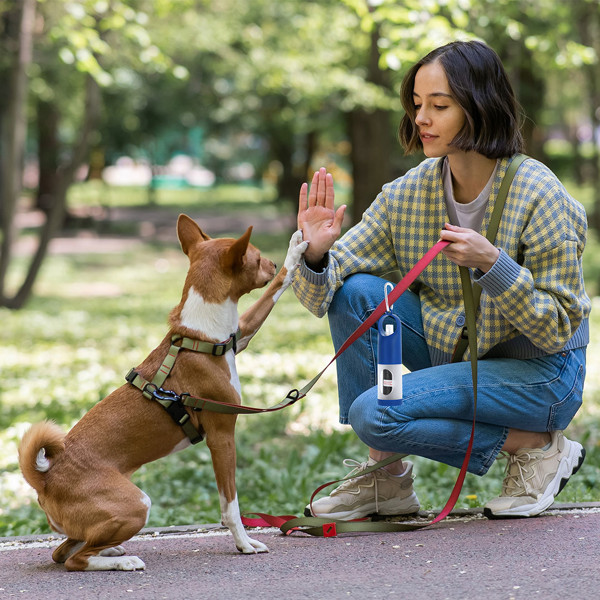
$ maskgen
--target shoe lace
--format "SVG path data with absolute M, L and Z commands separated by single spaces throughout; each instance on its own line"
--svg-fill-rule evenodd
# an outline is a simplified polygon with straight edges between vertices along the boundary
M 353 467 L 346 477 L 350 477 L 346 480 L 331 493 L 333 494 L 346 491 L 350 488 L 354 487 L 356 480 L 372 478 L 374 482 L 375 508 L 376 512 L 379 512 L 378 497 L 378 482 L 377 477 L 374 476 L 375 472 L 362 475 L 360 473 L 369 467 L 368 462 L 360 462 L 350 458 L 342 460 L 345 467 Z M 356 477 L 351 477 L 354 473 Z
M 531 495 L 533 490 L 529 490 L 528 481 L 532 479 L 535 474 L 537 466 L 542 459 L 549 458 L 549 455 L 537 450 L 525 451 L 510 454 L 506 452 L 501 452 L 498 458 L 507 460 L 502 492 L 502 496 L 520 496 Z

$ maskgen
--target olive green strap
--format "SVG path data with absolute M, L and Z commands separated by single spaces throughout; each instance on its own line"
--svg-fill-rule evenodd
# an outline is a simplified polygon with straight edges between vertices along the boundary
M 514 157 L 509 165 L 501 184 L 492 213 L 486 234 L 486 238 L 493 244 L 495 240 L 501 219 L 504 206 L 513 179 L 520 165 L 529 157 L 523 154 L 519 154 Z M 461 336 L 455 348 L 452 358 L 452 362 L 460 362 L 469 344 L 468 339 L 468 325 L 461 332 Z M 475 313 L 479 305 L 482 288 L 478 285 L 476 285 L 473 292 Z

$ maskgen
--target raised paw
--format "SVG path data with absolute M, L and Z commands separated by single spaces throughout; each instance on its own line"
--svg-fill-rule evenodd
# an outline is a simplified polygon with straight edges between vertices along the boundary
M 298 229 L 291 237 L 286 258 L 284 262 L 284 266 L 290 275 L 299 264 L 301 258 L 308 246 L 308 241 L 302 241 L 302 232 Z

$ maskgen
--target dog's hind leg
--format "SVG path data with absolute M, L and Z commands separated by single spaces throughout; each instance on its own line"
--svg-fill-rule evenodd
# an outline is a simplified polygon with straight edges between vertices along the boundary
M 65 566 L 69 571 L 116 570 L 136 570 L 146 568 L 144 563 L 138 556 L 127 556 L 121 544 L 135 535 L 143 526 L 145 522 L 145 517 L 134 516 L 137 511 L 133 508 L 132 513 L 125 518 L 119 517 L 114 517 L 103 523 L 99 523 L 90 534 L 88 541 L 72 553 L 65 561 Z
M 67 559 L 67 558 L 73 554 L 84 545 L 84 542 L 75 540 L 69 538 L 64 542 L 53 552 L 52 557 L 55 562 L 60 563 L 64 563 Z M 125 549 L 119 545 L 104 550 L 99 553 L 100 556 L 112 556 L 112 557 L 125 555 Z
M 127 556 L 121 544 L 137 534 L 147 522 L 150 505 L 148 496 L 127 479 L 120 484 L 96 498 L 96 507 L 88 512 L 99 517 L 85 528 L 85 544 L 75 549 L 65 562 L 65 566 L 69 571 L 94 570 L 136 570 L 145 568 L 144 562 L 136 556 Z
M 119 547 L 112 544 L 108 548 L 100 549 L 96 546 L 85 544 L 82 548 L 66 560 L 65 567 L 70 571 L 90 571 L 121 570 L 128 571 L 145 569 L 145 564 L 138 556 L 112 555 L 112 548 Z M 109 555 L 104 554 L 110 548 Z
M 52 553 L 52 558 L 55 562 L 60 563 L 64 563 L 70 555 L 83 546 L 84 542 L 68 538 Z

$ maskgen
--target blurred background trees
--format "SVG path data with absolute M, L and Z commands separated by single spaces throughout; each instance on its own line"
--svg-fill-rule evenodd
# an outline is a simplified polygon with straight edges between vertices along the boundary
M 456 38 L 480 38 L 492 46 L 502 57 L 524 110 L 527 153 L 546 162 L 559 175 L 593 186 L 595 195 L 589 221 L 600 230 L 600 0 L 360 0 L 0 0 L 0 163 L 0 305 L 21 308 L 28 298 L 51 239 L 68 218 L 68 189 L 75 180 L 101 178 L 104 169 L 124 156 L 147 166 L 150 174 L 142 183 L 148 187 L 148 202 L 166 177 L 162 169 L 176 154 L 187 156 L 203 185 L 225 181 L 275 184 L 278 201 L 295 203 L 299 186 L 313 169 L 325 163 L 339 182 L 352 186 L 351 219 L 356 222 L 385 182 L 403 173 L 421 157 L 405 157 L 394 138 L 400 118 L 399 85 L 408 66 L 431 49 Z M 6 282 L 16 234 L 15 219 L 24 201 L 43 214 L 36 250 L 21 284 L 9 292 Z

